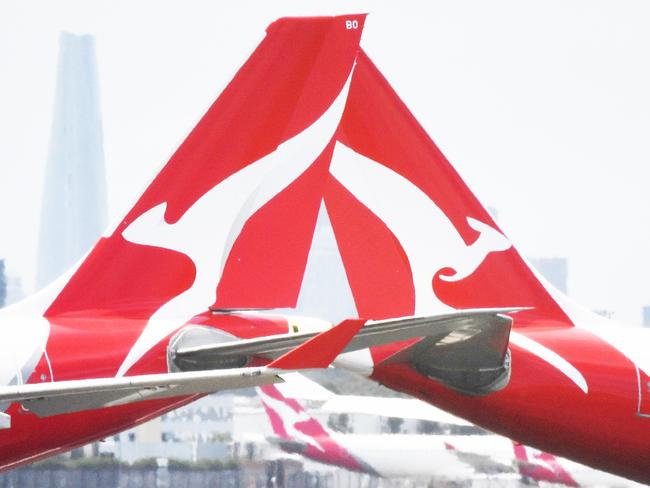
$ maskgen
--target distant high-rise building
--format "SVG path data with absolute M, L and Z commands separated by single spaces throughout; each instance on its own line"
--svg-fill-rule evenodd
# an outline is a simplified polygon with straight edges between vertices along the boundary
M 568 289 L 567 285 L 568 271 L 568 262 L 566 258 L 531 258 L 530 260 L 532 264 L 541 274 L 541 275 L 560 291 L 566 294 Z
M 605 318 L 609 319 L 613 319 L 615 314 L 612 310 L 606 309 L 594 309 L 593 312 Z
M 6 305 L 7 285 L 5 266 L 4 260 L 0 259 L 0 309 Z
M 25 297 L 25 291 L 21 279 L 17 276 L 6 273 L 5 275 L 6 283 L 6 291 L 5 306 L 7 306 L 17 302 L 21 300 Z
M 24 297 L 24 293 L 21 280 L 15 276 L 10 275 L 7 271 L 5 259 L 0 259 L 0 308 L 8 306 L 20 300 Z
M 650 327 L 650 305 L 646 306 L 644 306 L 642 310 L 643 318 L 642 325 L 645 327 Z
M 498 210 L 496 207 L 488 206 L 487 209 L 487 211 L 492 218 L 495 222 L 498 221 Z
M 93 36 L 62 33 L 60 37 L 58 69 L 53 121 L 48 157 L 42 208 L 36 287 L 41 288 L 54 280 L 84 255 L 104 231 L 107 219 L 105 177 L 101 119 L 100 115 L 94 41 Z

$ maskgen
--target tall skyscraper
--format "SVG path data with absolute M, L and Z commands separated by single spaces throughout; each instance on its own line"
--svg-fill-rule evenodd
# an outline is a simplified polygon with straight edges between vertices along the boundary
M 3 259 L 0 259 L 0 308 L 4 307 L 6 303 L 7 286 L 5 266 L 5 263 Z
M 560 291 L 566 294 L 567 293 L 568 263 L 566 258 L 530 258 L 531 263 L 541 274 L 547 280 Z
M 54 280 L 69 268 L 87 252 L 105 229 L 107 217 L 105 176 L 101 118 L 100 114 L 94 40 L 93 36 L 62 33 L 60 37 L 57 83 L 41 216 L 38 264 L 36 283 L 37 288 L 41 288 Z
M 649 327 L 650 329 L 650 305 L 643 307 L 642 312 L 643 317 L 642 321 L 642 325 L 645 327 Z
M 25 297 L 25 292 L 23 287 L 22 280 L 17 276 L 9 274 L 5 270 L 6 289 L 5 306 L 11 305 L 21 300 Z

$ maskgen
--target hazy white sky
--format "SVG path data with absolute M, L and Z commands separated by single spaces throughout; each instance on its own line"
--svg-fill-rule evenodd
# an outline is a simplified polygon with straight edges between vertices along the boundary
M 526 256 L 568 256 L 570 295 L 591 308 L 613 309 L 620 320 L 638 324 L 641 305 L 650 304 L 650 73 L 650 4 L 646 1 L 436 1 L 428 2 L 244 1 L 223 3 L 211 1 L 5 1 L 0 2 L 0 257 L 6 257 L 9 270 L 30 285 L 34 278 L 41 196 L 52 115 L 58 36 L 62 30 L 96 35 L 111 221 L 121 217 L 156 171 L 163 164 L 263 36 L 266 25 L 281 16 L 369 12 L 361 44 L 484 204 L 498 209 L 500 225 Z

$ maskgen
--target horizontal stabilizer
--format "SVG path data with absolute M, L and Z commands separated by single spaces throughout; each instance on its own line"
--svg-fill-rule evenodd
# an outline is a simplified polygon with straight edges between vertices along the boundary
M 342 352 L 349 352 L 380 345 L 422 337 L 448 337 L 448 341 L 459 341 L 469 339 L 476 330 L 470 326 L 484 319 L 522 310 L 521 308 L 501 308 L 497 309 L 473 309 L 454 311 L 449 313 L 431 316 L 409 317 L 365 322 L 365 326 L 352 338 Z M 273 359 L 278 357 L 295 347 L 316 336 L 317 332 L 304 332 L 278 335 L 228 342 L 216 342 L 184 347 L 182 344 L 177 345 L 175 350 L 170 351 L 170 358 L 176 367 L 185 371 L 191 370 L 212 369 L 221 364 L 228 363 L 227 358 L 250 358 L 255 356 Z
M 287 373 L 281 375 L 284 382 L 275 385 L 282 395 L 287 398 L 317 402 L 325 402 L 337 396 L 334 392 L 329 390 L 320 384 L 307 378 L 305 375 L 298 373 Z
M 348 320 L 313 337 L 274 361 L 266 367 L 255 367 L 156 374 L 125 377 L 84 379 L 0 387 L 0 404 L 20 402 L 23 407 L 41 417 L 120 405 L 147 400 L 211 393 L 222 390 L 257 386 L 284 381 L 278 373 L 306 369 L 327 368 L 363 325 L 364 321 Z
M 445 424 L 467 426 L 474 425 L 469 422 L 453 415 L 426 402 L 413 398 L 384 397 L 353 395 L 338 395 L 300 373 L 281 374 L 284 382 L 275 384 L 273 388 L 277 389 L 281 395 L 288 399 L 317 401 L 323 403 L 319 408 L 319 412 L 334 414 L 357 414 L 429 421 Z
M 320 408 L 322 412 L 338 414 L 342 413 L 353 414 L 374 415 L 378 416 L 420 420 L 452 425 L 469 426 L 474 425 L 469 422 L 453 415 L 430 404 L 414 398 L 402 398 L 349 395 L 337 395 L 324 403 Z
M 510 376 L 510 358 L 508 349 L 513 318 L 499 313 L 478 313 L 447 324 L 446 328 L 404 348 L 385 360 L 384 364 L 397 362 L 408 363 L 420 373 L 463 393 L 471 395 L 484 395 L 500 390 L 508 383 Z
M 266 439 L 270 444 L 277 446 L 286 452 L 291 453 L 303 454 L 308 448 L 309 444 L 305 441 L 293 439 L 289 440 L 276 436 L 267 436 Z

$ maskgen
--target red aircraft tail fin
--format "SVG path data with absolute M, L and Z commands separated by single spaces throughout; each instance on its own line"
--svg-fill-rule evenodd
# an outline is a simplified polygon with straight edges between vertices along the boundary
M 532 317 L 543 316 L 550 322 L 567 325 L 570 321 L 547 290 L 416 120 L 365 53 L 361 52 L 358 58 L 345 112 L 338 133 L 330 168 L 331 177 L 325 192 L 325 202 L 338 244 L 359 315 L 372 319 L 388 317 L 440 313 L 453 308 L 531 307 L 517 315 L 515 327 L 525 325 Z
M 113 354 L 123 359 L 118 372 L 123 374 L 155 345 L 211 306 L 221 309 L 297 307 L 301 293 L 317 221 L 325 214 L 347 283 L 335 286 L 349 291 L 356 315 L 368 319 L 437 314 L 456 308 L 531 307 L 519 313 L 514 327 L 525 326 L 531 318 L 545 317 L 546 322 L 567 325 L 570 321 L 359 46 L 365 15 L 348 15 L 339 17 L 285 18 L 270 24 L 267 35 L 119 225 L 102 238 L 46 310 L 45 316 L 51 320 L 63 317 L 94 317 L 82 327 L 102 328 L 102 320 L 117 317 L 146 324 L 125 328 Z M 99 350 L 104 346 L 93 337 L 79 347 Z
M 549 453 L 536 451 L 516 442 L 512 442 L 518 468 L 521 475 L 537 482 L 543 482 L 554 483 L 570 487 L 575 487 L 579 486 L 570 474 L 561 464 L 557 457 Z M 528 451 L 532 453 L 528 457 Z
M 275 385 L 266 385 L 256 388 L 262 401 L 276 438 L 270 439 L 286 451 L 298 453 L 316 461 L 345 468 L 350 470 L 378 474 L 367 463 L 355 456 L 342 445 L 331 431 L 320 421 L 308 412 L 304 408 L 297 400 L 285 397 Z
M 268 26 L 267 35 L 117 227 L 102 238 L 70 278 L 58 284 L 43 313 L 50 321 L 78 317 L 93 317 L 93 321 L 77 322 L 74 327 L 102 329 L 105 320 L 123 318 L 119 343 L 112 344 L 112 355 L 123 358 L 118 374 L 123 374 L 151 348 L 195 316 L 214 308 L 264 308 L 295 307 L 317 218 L 335 138 L 347 102 L 365 19 L 364 14 L 335 17 L 283 18 Z M 106 346 L 94 337 L 79 346 L 97 352 Z M 50 351 L 55 364 L 58 352 Z
M 333 139 L 343 113 L 358 52 L 365 14 L 338 17 L 284 18 L 271 24 L 264 39 L 117 227 L 101 239 L 48 310 L 47 316 L 101 310 L 146 319 L 162 306 L 195 284 L 204 288 L 197 313 L 214 304 L 218 307 L 275 307 L 294 305 L 300 284 L 331 151 Z M 273 249 L 273 261 L 282 265 L 282 273 L 263 255 L 259 255 L 259 234 L 264 232 L 266 249 Z M 255 273 L 256 284 L 238 279 Z

